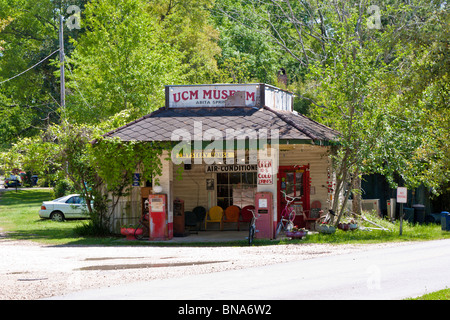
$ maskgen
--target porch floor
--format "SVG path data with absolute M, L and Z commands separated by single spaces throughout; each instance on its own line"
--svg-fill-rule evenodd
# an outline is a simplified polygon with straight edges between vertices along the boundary
M 188 233 L 189 231 L 186 232 L 186 236 L 182 236 L 174 237 L 171 240 L 163 241 L 169 243 L 178 243 L 201 242 L 223 242 L 241 240 L 246 240 L 248 236 L 248 230 L 236 231 L 221 231 L 219 230 L 205 231 L 201 231 Z
M 174 237 L 170 240 L 160 240 L 162 241 L 155 240 L 151 242 L 168 243 L 184 243 L 207 242 L 225 242 L 242 240 L 243 241 L 247 241 L 248 234 L 248 230 L 236 231 L 227 231 L 213 230 L 211 231 L 198 231 L 198 233 L 192 233 L 186 232 L 186 236 L 180 236 Z M 149 240 L 144 238 L 144 242 Z M 283 238 L 284 234 L 280 237 Z M 311 233 L 311 231 L 308 232 Z

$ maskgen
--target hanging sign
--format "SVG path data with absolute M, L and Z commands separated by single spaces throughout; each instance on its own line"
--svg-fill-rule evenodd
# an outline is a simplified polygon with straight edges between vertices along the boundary
M 134 173 L 133 175 L 133 179 L 132 186 L 140 186 L 140 174 L 138 173 Z
M 407 203 L 407 188 L 405 187 L 398 187 L 397 190 L 397 203 Z
M 166 94 L 166 103 L 168 103 L 168 107 L 222 107 L 226 107 L 230 103 L 234 106 L 238 105 L 250 107 L 256 106 L 259 98 L 259 84 L 219 84 L 217 85 L 202 85 L 180 86 L 168 86 Z
M 216 173 L 235 172 L 246 172 L 257 171 L 257 165 L 247 164 L 239 165 L 241 164 L 238 164 L 234 165 L 210 165 L 206 166 L 206 173 Z
M 201 159 L 205 159 L 220 158 L 220 159 L 227 158 L 233 158 L 234 156 L 234 152 L 220 152 L 216 151 L 212 152 L 200 151 L 192 151 L 194 152 L 186 153 L 179 153 L 175 154 L 176 158 L 187 159 L 191 158 L 193 159 L 197 158 Z
M 272 160 L 258 160 L 258 165 L 257 184 L 260 185 L 269 185 L 273 184 L 273 169 Z

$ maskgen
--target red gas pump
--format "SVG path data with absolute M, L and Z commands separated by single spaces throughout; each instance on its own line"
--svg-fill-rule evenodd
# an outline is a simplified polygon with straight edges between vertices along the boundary
M 271 192 L 257 192 L 255 195 L 255 212 L 257 216 L 257 219 L 255 223 L 257 232 L 255 234 L 255 238 L 263 239 L 273 239 L 274 230 L 273 213 L 273 196 Z
M 149 233 L 149 240 L 167 240 L 172 238 L 173 232 L 170 232 L 168 225 L 167 199 L 167 194 L 153 194 L 148 196 L 149 204 L 149 225 L 150 229 Z

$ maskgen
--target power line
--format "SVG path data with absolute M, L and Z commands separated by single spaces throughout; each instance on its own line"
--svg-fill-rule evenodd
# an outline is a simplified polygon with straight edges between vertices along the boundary
M 93 109 L 92 108 L 87 101 L 83 95 L 73 74 L 69 65 L 67 65 L 68 67 L 68 69 L 73 78 L 72 79 L 75 85 L 78 92 L 87 106 L 88 106 L 89 109 Z
M 54 54 L 59 51 L 61 50 L 59 49 L 56 50 L 42 60 L 37 63 L 31 67 L 20 73 L 8 79 L 1 82 L 0 81 L 0 85 L 13 79 L 20 76 L 21 75 L 25 73 L 34 68 L 49 58 Z

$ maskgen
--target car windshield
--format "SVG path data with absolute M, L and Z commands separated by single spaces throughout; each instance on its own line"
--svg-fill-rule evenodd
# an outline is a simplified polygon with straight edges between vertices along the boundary
M 52 202 L 59 202 L 71 204 L 86 204 L 85 198 L 81 196 L 78 194 L 72 194 L 74 195 L 70 195 L 62 197 L 52 200 Z
M 66 202 L 67 199 L 71 197 L 67 196 L 63 196 L 65 197 L 63 197 L 58 198 L 52 201 L 56 202 Z

